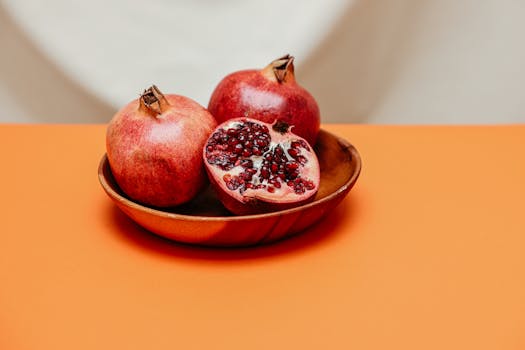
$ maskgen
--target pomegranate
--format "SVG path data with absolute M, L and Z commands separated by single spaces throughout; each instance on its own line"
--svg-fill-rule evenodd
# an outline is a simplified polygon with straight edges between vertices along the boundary
M 271 124 L 248 118 L 230 119 L 219 125 L 208 139 L 203 150 L 203 154 L 206 171 L 221 201 L 228 210 L 235 214 L 242 215 L 268 212 L 286 209 L 311 201 L 319 188 L 320 172 L 318 159 L 306 140 L 292 133 L 290 126 L 284 122 L 279 120 Z
M 115 114 L 107 128 L 106 141 L 107 153 L 111 170 L 118 185 L 131 199 L 155 207 L 170 207 L 189 201 L 203 188 L 207 181 L 202 158 L 202 147 L 217 124 L 212 115 L 202 106 L 187 97 L 171 94 L 163 95 L 154 84 L 142 94 L 139 99 L 132 101 Z
M 232 73 L 223 78 L 213 92 L 209 102 L 208 109 L 220 123 L 233 118 L 246 117 L 260 120 L 267 123 L 271 123 L 275 120 L 280 120 L 294 127 L 293 132 L 305 139 L 310 145 L 314 145 L 320 128 L 320 114 L 318 104 L 310 93 L 298 84 L 295 79 L 293 62 L 295 57 L 287 55 L 272 62 L 261 70 L 245 70 Z

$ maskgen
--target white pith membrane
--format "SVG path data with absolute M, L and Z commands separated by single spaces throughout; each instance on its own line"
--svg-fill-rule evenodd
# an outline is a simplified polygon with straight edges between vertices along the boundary
M 320 175 L 319 165 L 316 157 L 311 148 L 304 139 L 297 137 L 290 137 L 290 132 L 284 134 L 274 131 L 269 131 L 268 134 L 271 134 L 271 140 L 269 144 L 269 149 L 260 155 L 251 155 L 246 157 L 239 155 L 238 160 L 249 159 L 253 162 L 252 168 L 257 169 L 252 178 L 244 183 L 250 183 L 254 186 L 260 185 L 265 186 L 262 188 L 246 188 L 242 185 L 235 189 L 230 189 L 232 196 L 243 202 L 248 202 L 256 199 L 268 202 L 291 203 L 307 199 L 316 193 L 318 188 Z M 280 188 L 269 183 L 269 179 L 264 179 L 261 175 L 262 165 L 265 160 L 265 156 L 269 153 L 274 153 L 277 146 L 281 145 L 284 151 L 280 155 L 285 157 L 287 162 L 294 162 L 299 164 L 297 181 L 311 182 L 313 186 L 304 187 L 304 193 L 297 194 L 292 186 L 288 186 L 286 180 L 279 179 L 280 184 Z M 207 156 L 207 163 L 214 168 L 213 176 L 216 182 L 221 183 L 224 187 L 228 188 L 225 178 L 234 178 L 247 170 L 240 164 L 228 170 L 224 170 L 219 166 L 210 162 Z M 260 125 L 264 125 L 271 129 L 271 125 L 245 118 L 241 121 L 231 121 L 223 123 L 220 128 L 215 132 L 222 130 L 225 132 L 229 129 L 235 129 L 250 122 Z M 292 142 L 301 140 L 308 148 L 301 146 L 294 148 L 299 151 L 295 158 L 286 152 L 291 148 Z M 208 152 L 205 145 L 205 155 L 224 153 L 229 152 L 224 150 Z M 304 166 L 296 159 L 302 155 L 307 161 Z M 269 187 L 273 188 L 272 193 L 268 189 Z

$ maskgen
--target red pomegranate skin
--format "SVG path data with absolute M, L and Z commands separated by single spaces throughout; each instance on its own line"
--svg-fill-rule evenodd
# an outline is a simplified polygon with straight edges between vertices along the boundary
M 318 105 L 313 96 L 305 89 L 296 82 L 292 65 L 288 70 L 284 80 L 280 82 L 275 76 L 270 65 L 261 70 L 244 70 L 232 73 L 221 80 L 213 92 L 208 105 L 208 110 L 217 120 L 219 124 L 229 119 L 245 117 L 256 119 L 271 124 L 277 119 L 285 122 L 293 127 L 291 131 L 307 140 L 310 145 L 314 145 L 320 128 L 320 113 Z
M 183 96 L 166 94 L 166 99 L 172 107 L 157 116 L 138 112 L 140 103 L 138 98 L 121 109 L 110 122 L 107 129 L 107 153 L 112 172 L 118 185 L 130 198 L 147 205 L 158 207 L 169 207 L 179 205 L 192 199 L 208 182 L 202 159 L 202 148 L 207 138 L 216 125 L 216 121 L 208 111 L 196 102 Z

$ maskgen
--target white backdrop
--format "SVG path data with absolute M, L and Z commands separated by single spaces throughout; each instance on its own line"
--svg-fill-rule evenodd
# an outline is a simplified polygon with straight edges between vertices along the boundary
M 116 109 L 154 82 L 164 91 L 187 95 L 206 105 L 210 93 L 221 77 L 233 70 L 258 67 L 285 53 L 296 55 L 297 78 L 319 101 L 323 122 L 418 123 L 502 123 L 525 121 L 525 100 L 522 86 L 525 79 L 525 48 L 522 37 L 525 30 L 525 2 L 517 0 L 391 0 L 255 1 L 230 0 L 220 1 L 134 1 L 1 0 L 0 5 L 0 45 L 5 49 L 0 58 L 0 122 L 107 122 Z

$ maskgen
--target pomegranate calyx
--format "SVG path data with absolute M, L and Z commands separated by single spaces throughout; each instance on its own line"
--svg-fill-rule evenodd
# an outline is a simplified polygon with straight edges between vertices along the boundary
M 142 94 L 140 98 L 140 104 L 139 109 L 155 117 L 162 114 L 170 105 L 166 98 L 158 88 L 156 85 L 152 85 L 152 86 L 145 90 Z
M 294 76 L 294 64 L 293 66 L 294 57 L 288 54 L 285 55 L 271 62 L 269 65 L 278 83 L 282 83 L 288 80 L 293 80 Z

